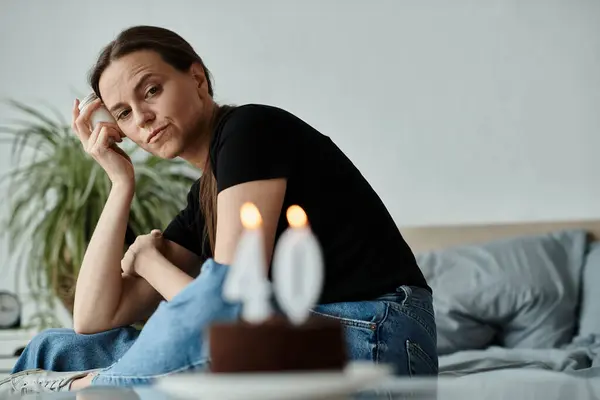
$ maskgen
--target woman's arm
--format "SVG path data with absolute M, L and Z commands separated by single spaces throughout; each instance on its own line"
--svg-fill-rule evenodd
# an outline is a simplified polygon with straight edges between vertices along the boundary
M 170 301 L 194 279 L 172 263 L 159 251 L 155 247 L 139 254 L 136 258 L 136 273 L 153 287 L 165 300 Z
M 176 243 L 163 239 L 162 251 L 157 253 L 157 259 L 162 259 L 158 267 L 167 263 L 172 267 L 166 273 L 160 268 L 156 268 L 156 258 L 150 262 L 143 262 L 147 258 L 141 255 L 138 259 L 140 264 L 138 276 L 123 274 L 122 281 L 122 290 L 119 304 L 112 319 L 104 326 L 96 325 L 91 333 L 108 330 L 117 327 L 129 325 L 149 318 L 154 312 L 163 298 L 169 300 L 197 275 L 200 273 L 201 259 L 197 255 Z M 160 288 L 161 292 L 157 291 L 154 286 Z M 149 271 L 145 271 L 143 267 L 148 267 Z M 168 287 L 161 286 L 166 284 Z
M 107 325 L 107 322 L 112 320 L 120 300 L 122 291 L 121 260 L 123 253 L 123 247 L 130 207 L 134 192 L 133 185 L 113 185 L 106 203 L 86 251 L 80 270 L 76 285 L 73 316 L 75 330 L 82 333 L 90 330 L 89 328 L 95 325 Z
M 222 264 L 230 265 L 234 258 L 236 247 L 243 229 L 240 219 L 240 209 L 245 202 L 251 202 L 255 204 L 261 213 L 263 224 L 263 232 L 266 260 L 269 265 L 272 256 L 278 222 L 281 214 L 287 183 L 285 178 L 259 180 L 238 184 L 228 188 L 219 193 L 217 200 L 217 229 L 214 260 Z
M 129 213 L 133 190 L 115 185 L 112 189 L 85 254 L 76 286 L 74 314 L 74 330 L 79 333 L 89 334 L 104 331 L 121 326 L 129 325 L 147 318 L 152 314 L 163 297 L 144 277 L 122 274 L 122 251 Z M 176 243 L 162 239 L 162 260 L 167 260 L 180 278 L 184 275 L 190 280 L 197 274 L 200 266 L 200 257 Z M 156 282 L 155 273 L 151 278 Z

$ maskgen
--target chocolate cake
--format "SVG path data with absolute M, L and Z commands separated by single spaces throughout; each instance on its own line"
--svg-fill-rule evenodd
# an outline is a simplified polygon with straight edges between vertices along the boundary
M 211 371 L 217 373 L 267 372 L 321 370 L 341 370 L 345 367 L 347 359 L 345 341 L 341 324 L 333 318 L 312 316 L 303 324 L 296 326 L 290 323 L 286 318 L 279 316 L 260 324 L 252 324 L 242 321 L 225 323 L 221 322 L 213 324 L 209 329 L 209 341 L 211 360 Z

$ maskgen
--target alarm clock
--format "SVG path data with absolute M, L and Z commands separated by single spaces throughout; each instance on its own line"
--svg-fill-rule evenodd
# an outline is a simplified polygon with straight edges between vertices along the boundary
M 19 300 L 16 294 L 6 291 L 0 290 L 0 329 L 12 329 L 20 327 L 21 319 L 21 305 Z

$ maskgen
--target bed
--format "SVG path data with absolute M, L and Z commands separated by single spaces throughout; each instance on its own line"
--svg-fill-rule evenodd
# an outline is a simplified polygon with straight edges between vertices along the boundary
M 434 292 L 434 305 L 437 323 L 440 376 L 461 377 L 511 371 L 536 370 L 583 377 L 600 377 L 600 220 L 558 222 L 420 227 L 401 227 L 401 232 L 415 253 L 418 262 Z

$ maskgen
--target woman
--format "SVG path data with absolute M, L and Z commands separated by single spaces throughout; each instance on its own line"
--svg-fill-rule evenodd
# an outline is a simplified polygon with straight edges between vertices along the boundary
M 90 385 L 128 385 L 149 383 L 159 375 L 206 367 L 209 357 L 200 337 L 203 328 L 216 319 L 235 319 L 240 306 L 224 303 L 219 293 L 242 230 L 238 212 L 243 202 L 253 202 L 262 213 L 267 260 L 271 258 L 275 242 L 286 227 L 285 210 L 294 203 L 304 208 L 323 250 L 326 270 L 322 297 L 314 312 L 339 318 L 344 325 L 350 358 L 392 364 L 400 375 L 437 374 L 436 332 L 431 293 L 412 253 L 379 197 L 352 163 L 331 140 L 289 112 L 265 105 L 222 106 L 215 103 L 208 69 L 189 44 L 175 33 L 158 27 L 139 26 L 125 30 L 104 49 L 90 75 L 90 84 L 100 99 L 79 114 L 77 100 L 73 107 L 73 127 L 87 152 L 104 168 L 112 183 L 111 192 L 87 250 L 77 283 L 74 311 L 74 331 L 58 330 L 44 331 L 31 342 L 15 367 L 15 374 L 3 385 L 18 390 L 74 390 Z M 115 145 L 126 136 L 148 152 L 163 158 L 181 157 L 203 171 L 203 177 L 190 188 L 187 207 L 165 229 L 138 237 L 122 258 L 122 251 L 134 186 L 134 170 L 128 157 Z M 90 114 L 102 104 L 108 108 L 118 124 L 102 123 L 90 131 Z M 141 333 L 127 326 L 151 316 Z M 56 373 L 51 371 L 86 371 Z

